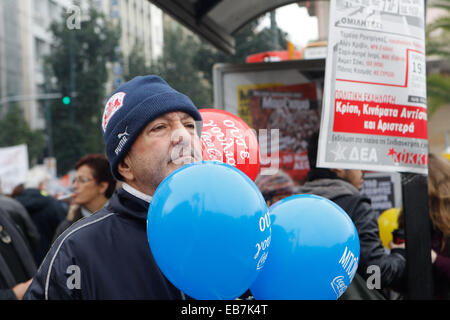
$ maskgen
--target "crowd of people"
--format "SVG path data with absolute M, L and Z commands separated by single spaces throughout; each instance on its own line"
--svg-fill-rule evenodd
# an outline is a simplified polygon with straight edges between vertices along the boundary
M 0 200 L 0 230 L 2 243 L 0 243 L 0 299 L 21 299 L 36 273 L 38 266 L 42 263 L 52 244 L 60 234 L 72 224 L 77 221 L 96 212 L 106 205 L 116 187 L 116 181 L 112 176 L 107 158 L 102 154 L 90 154 L 83 157 L 75 164 L 76 176 L 72 183 L 73 193 L 66 201 L 58 201 L 56 196 L 49 195 L 46 191 L 46 184 L 50 177 L 46 172 L 38 168 L 30 170 L 26 182 L 16 187 L 11 196 L 1 195 Z
M 165 177 L 184 164 L 201 160 L 200 135 L 202 129 L 200 113 L 188 97 L 172 88 L 159 76 L 140 76 L 129 81 L 112 93 L 106 105 L 102 123 L 107 154 L 90 154 L 83 157 L 74 165 L 76 176 L 72 183 L 73 193 L 67 200 L 58 200 L 46 193 L 46 176 L 31 171 L 26 182 L 15 189 L 11 196 L 0 196 L 0 299 L 186 299 L 185 294 L 176 288 L 161 272 L 148 247 L 146 229 L 147 212 L 155 190 Z M 389 243 L 390 251 L 382 247 L 377 221 L 378 217 L 371 208 L 370 200 L 359 193 L 364 178 L 362 170 L 316 168 L 318 140 L 317 132 L 308 142 L 308 154 L 310 169 L 305 183 L 300 185 L 281 170 L 271 176 L 258 176 L 255 182 L 269 206 L 294 194 L 315 194 L 329 199 L 344 209 L 355 225 L 360 241 L 360 259 L 356 276 L 348 289 L 340 299 L 390 299 L 392 290 L 402 297 L 407 296 L 405 244 Z M 431 254 L 435 287 L 434 299 L 450 299 L 450 162 L 446 159 L 430 153 L 428 185 L 432 241 Z M 367 268 L 372 265 L 379 266 L 381 273 L 381 288 L 370 289 L 364 284 L 368 277 Z

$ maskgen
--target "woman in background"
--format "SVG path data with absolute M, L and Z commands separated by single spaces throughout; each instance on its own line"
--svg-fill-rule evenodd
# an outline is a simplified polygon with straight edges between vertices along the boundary
M 112 175 L 109 163 L 105 155 L 101 154 L 90 154 L 79 159 L 75 166 L 76 172 L 76 176 L 73 182 L 73 187 L 74 191 L 68 213 L 66 219 L 60 223 L 55 233 L 54 240 L 71 225 L 82 218 L 90 215 L 96 212 L 105 206 L 112 195 L 116 187 L 116 181 Z
M 429 205 L 429 211 L 433 229 L 431 234 L 432 246 L 431 256 L 432 260 L 434 276 L 434 283 L 435 299 L 441 299 L 450 300 L 450 162 L 445 158 L 429 153 L 429 160 L 428 183 Z

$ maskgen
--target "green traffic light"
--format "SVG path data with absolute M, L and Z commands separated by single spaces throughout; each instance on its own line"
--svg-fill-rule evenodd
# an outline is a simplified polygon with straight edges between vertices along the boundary
M 65 105 L 67 105 L 71 103 L 71 98 L 67 96 L 64 96 L 62 99 L 62 103 Z

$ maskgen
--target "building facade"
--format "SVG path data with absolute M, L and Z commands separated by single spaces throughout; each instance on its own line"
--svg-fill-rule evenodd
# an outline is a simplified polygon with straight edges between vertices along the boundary
M 48 29 L 52 22 L 62 19 L 63 12 L 75 13 L 74 8 L 80 11 L 81 20 L 91 5 L 104 13 L 107 18 L 120 25 L 122 31 L 119 49 L 122 54 L 122 60 L 116 62 L 110 66 L 111 74 L 107 89 L 110 91 L 122 83 L 122 77 L 130 53 L 136 44 L 140 43 L 147 64 L 161 55 L 163 48 L 163 15 L 161 10 L 146 0 L 0 0 L 0 117 L 4 115 L 14 101 L 23 109 L 25 118 L 32 129 L 40 129 L 45 128 L 45 100 L 39 100 L 36 96 L 47 92 L 44 79 L 44 57 L 51 53 L 52 43 L 52 36 Z
M 22 94 L 23 90 L 22 75 L 23 75 L 22 68 L 22 56 L 23 56 L 20 29 L 21 18 L 20 3 L 19 1 L 6 0 L 0 2 L 0 99 L 4 99 L 7 97 L 16 96 Z M 2 104 L 0 107 L 0 116 L 3 116 L 7 110 L 7 104 Z
M 139 47 L 147 65 L 149 65 L 155 60 L 163 54 L 163 12 L 157 7 L 146 0 L 94 0 L 93 3 L 98 9 L 104 13 L 106 17 L 121 28 L 120 49 L 122 60 L 114 63 L 111 67 L 111 74 L 112 80 L 107 87 L 108 91 L 117 87 L 124 81 L 122 75 L 128 67 L 128 59 L 135 46 Z

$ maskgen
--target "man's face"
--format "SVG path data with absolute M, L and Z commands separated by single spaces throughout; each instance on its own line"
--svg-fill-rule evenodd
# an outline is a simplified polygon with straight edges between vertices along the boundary
M 200 140 L 197 134 L 195 121 L 189 114 L 182 112 L 171 112 L 163 115 L 150 122 L 141 133 L 132 146 L 130 151 L 123 161 L 129 166 L 130 175 L 121 174 L 125 177 L 126 182 L 137 189 L 146 194 L 152 195 L 162 180 L 175 170 L 185 164 L 202 160 L 202 156 Z
M 345 170 L 343 170 L 343 174 L 342 178 L 353 185 L 354 186 L 359 190 L 361 189 L 363 182 L 363 171 L 361 170 L 347 169 Z

